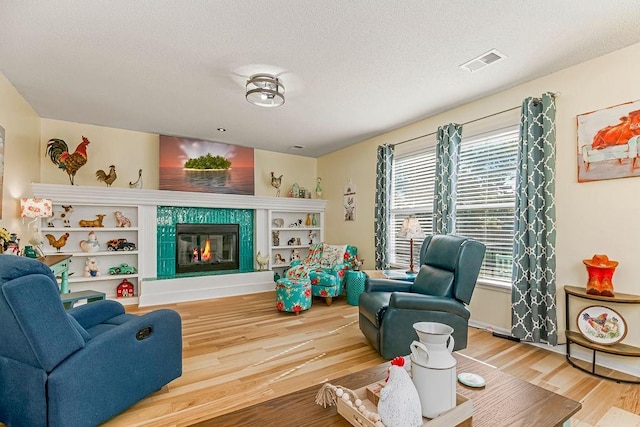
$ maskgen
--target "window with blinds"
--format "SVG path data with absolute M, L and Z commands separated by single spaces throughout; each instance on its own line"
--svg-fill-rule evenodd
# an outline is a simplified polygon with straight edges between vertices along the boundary
M 486 255 L 480 274 L 481 279 L 510 282 L 512 258 L 518 131 L 517 126 L 506 129 L 468 138 L 462 139 L 457 190 L 457 213 L 455 234 L 472 237 L 484 243 L 487 249 Z M 410 215 L 417 217 L 425 233 L 432 233 L 432 222 L 435 169 L 435 144 L 422 150 L 398 154 L 394 156 L 389 245 L 391 266 L 404 268 L 409 266 L 409 241 L 396 237 L 404 219 Z M 418 266 L 421 241 L 414 241 L 414 264 Z
M 486 244 L 486 253 L 480 274 L 481 278 L 503 281 L 510 281 L 511 275 L 513 241 L 516 174 L 519 131 L 517 127 L 462 140 L 457 188 L 456 223 L 456 234 L 474 238 Z
M 418 152 L 412 152 L 396 155 L 394 157 L 392 174 L 393 178 L 389 244 L 390 262 L 393 267 L 409 267 L 410 247 L 410 241 L 396 237 L 402 225 L 403 220 L 410 215 L 418 218 L 424 233 L 432 233 L 432 220 L 434 189 L 435 165 L 435 145 L 432 144 L 427 148 Z M 414 240 L 414 265 L 419 266 L 419 251 L 422 241 Z

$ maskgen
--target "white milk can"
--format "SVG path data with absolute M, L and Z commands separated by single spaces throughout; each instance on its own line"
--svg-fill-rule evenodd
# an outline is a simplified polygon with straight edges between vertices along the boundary
M 422 409 L 422 416 L 430 418 L 434 418 L 456 406 L 456 360 L 451 353 L 454 346 L 454 340 L 451 335 L 454 330 L 448 325 L 432 322 L 417 322 L 413 326 L 421 341 L 414 341 L 411 345 L 411 365 L 412 379 L 420 398 Z

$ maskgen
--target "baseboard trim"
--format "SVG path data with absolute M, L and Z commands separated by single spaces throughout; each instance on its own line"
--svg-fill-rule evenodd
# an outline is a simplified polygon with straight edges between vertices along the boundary
M 243 273 L 224 275 L 217 275 L 158 280 L 146 279 L 142 280 L 139 301 L 140 307 L 201 300 L 271 291 L 275 289 L 272 271 Z

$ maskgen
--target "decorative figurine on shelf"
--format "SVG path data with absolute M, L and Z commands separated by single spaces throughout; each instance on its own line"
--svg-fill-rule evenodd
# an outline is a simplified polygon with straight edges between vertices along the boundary
M 134 182 L 129 181 L 129 187 L 133 189 L 140 189 L 143 187 L 142 174 L 142 169 L 139 169 L 138 174 L 138 179 Z
M 125 277 L 117 287 L 116 296 L 118 298 L 134 297 L 135 296 L 135 292 L 133 284 L 131 284 Z
M 272 231 L 272 245 L 275 246 L 279 246 L 280 244 L 279 235 L 279 231 Z
M 287 241 L 287 245 L 290 246 L 294 245 L 295 241 L 295 237 L 294 239 L 293 237 Z
M 298 220 L 294 222 L 289 225 L 290 228 L 297 228 L 302 226 L 302 219 L 298 219 Z
M 105 183 L 107 187 L 110 187 L 117 177 L 114 165 L 110 165 L 109 168 L 109 173 L 107 174 L 104 170 L 100 170 L 96 171 L 96 176 L 97 180 Z
M 299 198 L 300 190 L 299 184 L 295 183 L 292 186 L 291 192 L 291 196 L 289 197 L 298 198 Z
M 275 176 L 274 172 L 271 172 L 271 186 L 277 189 L 275 197 L 279 197 L 280 195 L 280 188 L 283 175 L 281 175 L 278 177 Z
M 70 227 L 70 215 L 74 210 L 73 206 L 69 205 L 61 205 L 61 209 L 57 209 L 53 211 L 53 216 L 47 223 L 48 227 L 55 227 L 54 220 L 61 220 L 64 227 Z
M 275 260 L 274 264 L 279 265 L 281 265 L 286 264 L 286 260 L 284 258 L 280 253 L 276 253 L 275 256 Z
M 311 245 L 313 244 L 316 237 L 316 232 L 312 230 L 310 230 L 308 235 L 309 239 L 309 245 Z
M 103 227 L 102 223 L 104 218 L 107 215 L 101 214 L 97 214 L 96 217 L 98 217 L 94 220 L 80 220 L 79 222 L 79 226 L 82 227 Z
M 284 226 L 284 219 L 282 218 L 275 218 L 272 220 L 274 227 L 281 228 Z
M 115 211 L 114 213 L 113 211 L 116 221 L 116 227 L 131 227 L 131 222 L 128 218 L 123 215 L 121 211 Z
M 85 260 L 84 272 L 84 276 L 87 277 L 95 277 L 100 276 L 100 271 L 95 257 L 90 257 Z
M 292 249 L 291 251 L 290 262 L 297 261 L 301 260 L 300 259 L 299 249 Z
M 619 262 L 609 260 L 608 255 L 595 255 L 590 259 L 583 260 L 588 273 L 588 280 L 586 288 L 588 294 L 605 296 L 610 297 L 614 297 L 614 287 L 612 281 L 612 277 Z
M 86 137 L 82 136 L 82 142 L 78 145 L 73 153 L 69 153 L 67 144 L 64 140 L 55 138 L 54 139 L 50 139 L 47 145 L 47 154 L 53 163 L 68 174 L 71 185 L 74 185 L 74 179 L 77 172 L 87 161 L 87 147 L 90 142 Z
M 312 214 L 312 226 L 314 226 L 314 227 L 318 225 L 317 218 L 317 214 L 313 213 L 315 214 Z
M 321 178 L 319 177 L 317 177 L 317 182 L 315 190 L 317 197 L 318 198 L 320 199 L 322 195 L 322 189 L 320 184 L 321 182 Z
M 306 219 L 305 225 L 308 227 L 311 226 L 312 222 L 311 217 L 312 214 L 308 213 Z
M 256 263 L 257 261 L 259 271 L 264 271 L 269 262 L 269 260 L 268 256 L 262 256 L 261 252 L 259 250 L 256 255 Z
M 81 240 L 79 243 L 80 247 L 83 252 L 96 252 L 100 250 L 100 245 L 98 241 L 96 233 L 93 231 L 88 232 L 88 240 Z
M 56 248 L 56 252 L 60 252 L 62 247 L 66 245 L 68 237 L 69 237 L 69 233 L 65 233 L 56 239 L 52 234 L 45 234 L 45 236 L 48 240 L 50 245 L 55 248 Z

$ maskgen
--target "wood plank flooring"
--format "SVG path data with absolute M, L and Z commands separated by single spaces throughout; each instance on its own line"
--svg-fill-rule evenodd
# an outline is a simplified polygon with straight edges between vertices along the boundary
M 288 393 L 384 362 L 382 358 L 371 348 L 359 330 L 357 307 L 348 305 L 345 298 L 337 298 L 331 306 L 326 306 L 323 301 L 314 299 L 312 308 L 298 315 L 276 312 L 273 292 L 163 306 L 177 310 L 183 319 L 183 376 L 109 421 L 105 426 L 186 426 L 246 406 Z M 489 332 L 471 328 L 469 346 L 462 353 L 491 364 L 506 372 L 583 403 L 583 409 L 572 419 L 572 427 L 596 426 L 602 417 L 634 419 L 634 414 L 640 414 L 640 386 L 617 383 L 596 378 L 571 367 L 562 355 L 529 345 L 493 337 Z M 141 308 L 129 307 L 128 312 L 142 314 L 160 307 Z M 263 425 L 288 425 L 282 420 L 258 420 Z

